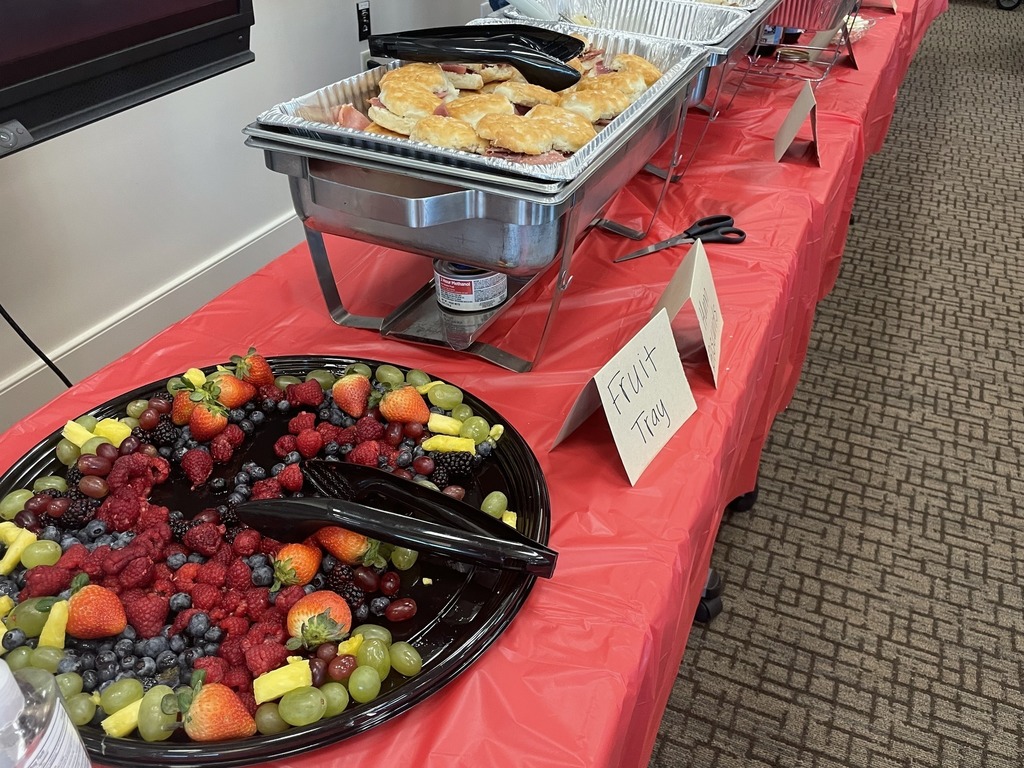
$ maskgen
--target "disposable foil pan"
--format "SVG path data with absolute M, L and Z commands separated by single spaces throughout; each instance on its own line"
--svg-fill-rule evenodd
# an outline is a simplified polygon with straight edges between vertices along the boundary
M 844 16 L 852 12 L 858 0 L 783 0 L 770 16 L 766 23 L 777 26 L 795 28 L 813 32 L 831 30 L 839 25 Z
M 689 84 L 687 77 L 696 62 L 702 66 L 708 54 L 698 48 L 679 41 L 637 36 L 617 31 L 595 30 L 558 22 L 536 23 L 541 26 L 567 33 L 586 34 L 595 46 L 602 48 L 609 57 L 619 53 L 633 53 L 648 59 L 663 72 L 662 76 L 629 107 L 602 129 L 594 139 L 564 161 L 546 165 L 532 165 L 455 150 L 441 148 L 407 139 L 379 136 L 333 124 L 329 117 L 332 108 L 347 103 L 353 104 L 365 114 L 370 99 L 378 94 L 378 82 L 385 72 L 398 66 L 399 62 L 367 71 L 272 107 L 257 118 L 257 124 L 282 129 L 288 134 L 313 138 L 342 149 L 349 147 L 395 158 L 426 160 L 435 165 L 486 170 L 510 177 L 564 181 L 575 179 L 596 163 L 600 163 L 607 151 L 623 134 L 637 129 L 652 106 Z M 488 19 L 487 23 L 508 24 L 508 20 Z

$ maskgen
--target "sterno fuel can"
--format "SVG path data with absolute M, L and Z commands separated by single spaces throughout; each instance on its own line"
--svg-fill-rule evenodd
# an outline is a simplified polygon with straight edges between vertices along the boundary
M 505 274 L 436 259 L 433 263 L 435 288 L 438 303 L 444 308 L 459 312 L 473 312 L 490 309 L 503 303 L 507 297 L 507 278 Z

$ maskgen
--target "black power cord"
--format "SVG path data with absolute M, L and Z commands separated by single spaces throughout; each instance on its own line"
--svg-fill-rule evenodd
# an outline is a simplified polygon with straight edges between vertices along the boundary
M 0 303 L 0 313 L 7 322 L 24 342 L 57 376 L 69 389 L 74 385 L 65 375 L 34 342 L 28 336 Z

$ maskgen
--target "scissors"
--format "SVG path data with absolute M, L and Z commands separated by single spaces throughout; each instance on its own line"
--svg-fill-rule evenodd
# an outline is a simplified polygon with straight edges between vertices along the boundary
M 618 263 L 634 259 L 672 247 L 683 244 L 693 243 L 698 239 L 705 243 L 714 243 L 737 244 L 745 241 L 746 233 L 742 230 L 734 227 L 734 219 L 730 216 L 722 214 L 704 217 L 699 219 L 683 232 L 667 239 L 628 254 L 613 259 L 613 263 Z

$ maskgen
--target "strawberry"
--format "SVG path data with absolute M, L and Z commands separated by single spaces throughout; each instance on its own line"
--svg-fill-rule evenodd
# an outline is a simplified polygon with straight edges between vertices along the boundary
M 25 584 L 17 598 L 21 601 L 34 597 L 55 596 L 70 586 L 73 576 L 72 571 L 60 566 L 59 561 L 57 565 L 37 565 L 25 571 Z
M 281 584 L 302 586 L 309 583 L 317 573 L 322 556 L 320 550 L 315 547 L 297 543 L 291 543 L 283 546 L 274 558 L 273 565 L 275 576 L 275 588 L 279 588 Z
M 303 431 L 314 428 L 316 423 L 316 416 L 311 412 L 305 411 L 295 416 L 289 420 L 288 427 L 289 433 L 297 436 Z
M 213 458 L 208 451 L 201 449 L 188 449 L 181 458 L 181 470 L 193 485 L 193 491 L 208 480 L 213 470 Z
M 254 554 L 258 551 L 261 535 L 254 529 L 244 529 L 237 534 L 232 543 L 232 549 L 238 556 L 247 557 Z
M 429 407 L 415 387 L 407 385 L 385 393 L 378 406 L 381 414 L 388 422 L 411 423 L 427 423 L 430 416 Z
M 293 650 L 300 647 L 313 648 L 328 641 L 333 643 L 345 639 L 352 625 L 352 617 L 350 608 L 344 598 L 331 590 L 319 590 L 306 595 L 293 605 L 287 614 L 286 624 L 289 635 L 288 648 Z
M 342 377 L 335 382 L 332 388 L 332 397 L 340 409 L 353 418 L 360 418 L 366 413 L 368 400 L 372 387 L 370 381 L 364 376 L 353 373 Z
M 312 458 L 316 456 L 324 446 L 324 440 L 320 433 L 314 429 L 306 429 L 299 434 L 296 439 L 296 448 L 301 455 L 305 458 Z
M 192 390 L 185 389 L 177 391 L 172 402 L 171 420 L 176 426 L 183 426 L 189 423 L 190 418 L 193 411 L 198 404 L 207 398 L 204 392 Z
M 208 386 L 213 397 L 227 409 L 240 408 L 250 401 L 256 395 L 257 389 L 253 383 L 244 381 L 229 373 L 222 373 L 208 381 Z
M 371 415 L 367 415 L 359 419 L 355 425 L 356 437 L 356 442 L 359 443 L 370 440 L 378 440 L 384 435 L 385 431 L 384 426 Z
M 336 526 L 329 526 L 319 529 L 314 536 L 316 543 L 340 561 L 348 565 L 358 565 L 363 564 L 364 558 L 371 549 L 372 540 L 361 534 Z
M 290 434 L 286 434 L 277 439 L 274 444 L 273 449 L 275 454 L 278 458 L 283 459 L 291 452 L 296 450 L 296 437 Z
M 224 430 L 228 423 L 226 414 L 223 408 L 213 403 L 199 403 L 190 415 L 189 426 L 193 439 L 202 442 L 208 441 Z
M 218 526 L 209 522 L 205 522 L 190 527 L 183 537 L 183 543 L 191 550 L 208 557 L 216 553 L 223 541 L 223 535 Z
M 251 491 L 250 500 L 282 498 L 283 495 L 280 483 L 276 478 L 265 478 L 254 483 Z
M 282 644 L 266 642 L 251 648 L 246 655 L 246 666 L 255 677 L 283 666 L 286 662 L 290 651 Z
M 378 458 L 381 454 L 381 445 L 375 440 L 368 440 L 357 445 L 345 456 L 347 461 L 364 466 L 378 467 Z
M 324 401 L 324 391 L 316 379 L 310 379 L 310 380 L 297 384 L 288 385 L 285 390 L 285 397 L 293 407 L 306 406 L 318 407 Z
M 275 477 L 282 489 L 292 492 L 296 492 L 301 491 L 303 484 L 303 476 L 300 467 L 296 464 L 289 464 Z
M 128 624 L 132 626 L 140 638 L 152 638 L 158 636 L 167 621 L 169 606 L 169 597 L 136 589 L 127 591 L 121 597 Z
M 250 383 L 258 388 L 274 385 L 275 377 L 266 359 L 261 355 L 257 354 L 255 348 L 250 348 L 246 356 L 232 356 L 231 360 L 235 365 L 235 376 L 246 382 Z
M 95 584 L 86 584 L 71 595 L 68 602 L 69 615 L 66 630 L 67 634 L 79 639 L 96 639 L 110 637 L 121 633 L 127 624 L 125 609 L 117 595 L 109 589 Z
M 234 453 L 234 446 L 223 432 L 210 440 L 209 454 L 213 462 L 223 464 L 228 463 L 231 459 Z
M 221 683 L 200 684 L 194 695 L 191 704 L 183 718 L 185 731 L 192 740 L 201 742 L 218 741 L 250 737 L 256 733 L 256 724 L 254 718 L 232 689 Z

